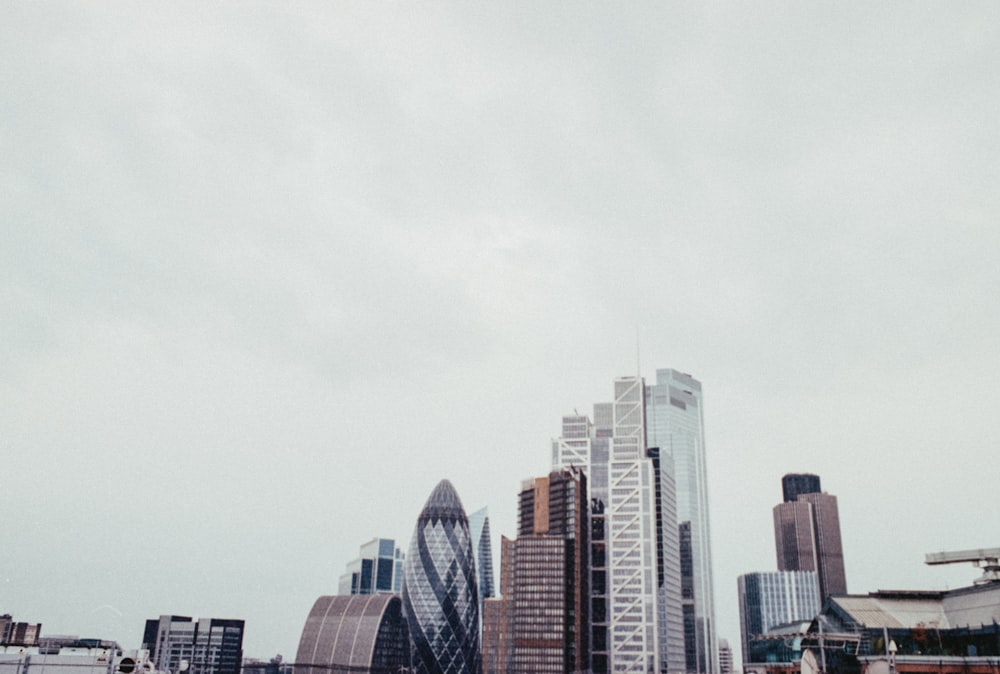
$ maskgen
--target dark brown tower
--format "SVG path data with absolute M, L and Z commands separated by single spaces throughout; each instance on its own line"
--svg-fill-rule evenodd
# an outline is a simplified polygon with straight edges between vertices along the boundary
M 847 590 L 837 500 L 836 496 L 817 492 L 808 493 L 796 492 L 795 500 L 778 504 L 773 510 L 778 570 L 817 571 L 821 600 L 832 595 L 846 594 Z M 820 485 L 818 476 L 784 476 L 815 478 L 815 486 Z M 783 489 L 788 497 L 788 484 L 783 478 Z
M 584 671 L 589 668 L 589 533 L 587 483 L 585 475 L 577 470 L 563 469 L 524 483 L 519 498 L 518 538 L 513 544 L 513 560 L 505 559 L 504 564 L 513 563 L 513 570 L 503 567 L 500 577 L 512 579 L 511 595 L 513 599 L 511 674 L 539 674 Z

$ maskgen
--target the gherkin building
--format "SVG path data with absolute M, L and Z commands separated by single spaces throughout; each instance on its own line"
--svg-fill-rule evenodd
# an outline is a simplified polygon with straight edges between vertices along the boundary
M 448 480 L 442 480 L 430 495 L 418 519 L 404 566 L 402 593 L 403 609 L 409 625 L 412 671 L 416 674 L 481 674 L 481 659 L 479 629 L 479 600 L 473 547 L 468 520 L 456 491 Z

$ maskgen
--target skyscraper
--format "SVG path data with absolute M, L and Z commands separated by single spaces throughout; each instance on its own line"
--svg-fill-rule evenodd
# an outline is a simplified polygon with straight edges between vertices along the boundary
M 448 480 L 442 480 L 432 492 L 418 518 L 404 565 L 402 592 L 403 609 L 408 623 L 411 645 L 411 669 L 417 674 L 481 674 L 481 660 L 479 630 L 479 599 L 473 545 L 467 517 L 456 491 Z
M 359 557 L 348 563 L 344 574 L 340 576 L 338 590 L 339 595 L 364 594 L 397 594 L 401 591 L 403 552 L 396 547 L 394 539 L 375 538 L 360 547 Z
M 157 670 L 175 673 L 182 671 L 192 674 L 239 674 L 242 662 L 242 646 L 245 621 L 232 619 L 203 619 L 196 621 L 186 616 L 163 615 L 156 619 L 146 620 L 142 648 L 148 650 Z
M 680 536 L 677 495 L 681 486 L 675 482 L 675 447 L 652 444 L 647 439 L 647 388 L 641 377 L 624 377 L 614 380 L 614 402 L 594 404 L 594 423 L 585 415 L 563 416 L 562 436 L 552 442 L 553 467 L 580 466 L 588 473 L 591 496 L 592 671 L 598 674 L 609 672 L 682 672 L 685 668 L 681 589 Z M 697 660 L 695 612 L 692 606 L 692 660 Z M 665 429 L 677 424 L 655 410 Z M 678 428 L 676 445 L 685 436 Z M 702 660 L 717 663 L 717 654 Z M 664 429 L 662 438 L 672 440 Z
M 690 375 L 671 369 L 657 369 L 656 384 L 647 387 L 646 400 L 647 442 L 649 447 L 658 447 L 662 456 L 672 458 L 676 487 L 676 517 L 680 528 L 682 591 L 686 671 L 707 674 L 717 674 L 719 670 L 715 617 L 708 501 L 702 389 L 701 383 Z
M 778 504 L 773 511 L 778 570 L 817 571 L 821 599 L 838 594 L 846 594 L 847 590 L 837 500 L 836 496 L 825 493 L 795 491 L 795 500 Z M 789 493 L 783 478 L 783 490 L 787 498 Z M 819 487 L 819 476 L 815 476 L 815 489 Z
M 564 469 L 551 472 L 547 477 L 524 481 L 519 497 L 519 516 L 518 537 L 512 544 L 513 554 L 504 556 L 503 578 L 509 578 L 510 608 L 512 612 L 507 627 L 510 632 L 507 674 L 566 674 L 590 670 L 589 521 L 587 515 L 588 501 L 585 475 L 578 470 Z M 503 648 L 502 641 L 491 637 L 491 647 Z M 496 659 L 490 654 L 491 670 Z
M 738 585 L 743 663 L 764 661 L 754 647 L 754 642 L 775 627 L 798 621 L 810 621 L 818 614 L 821 605 L 817 575 L 814 571 L 778 571 L 750 573 L 739 576 Z

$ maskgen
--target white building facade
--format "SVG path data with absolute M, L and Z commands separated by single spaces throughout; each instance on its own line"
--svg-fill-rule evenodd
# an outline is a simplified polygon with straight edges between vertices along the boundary
M 669 454 L 651 451 L 647 435 L 647 388 L 642 377 L 624 377 L 614 380 L 614 402 L 594 404 L 594 422 L 585 415 L 564 416 L 561 437 L 553 441 L 552 467 L 581 466 L 588 472 L 591 497 L 592 539 L 592 591 L 595 609 L 592 616 L 592 669 L 595 674 L 606 672 L 683 672 L 685 668 L 678 527 L 673 458 Z

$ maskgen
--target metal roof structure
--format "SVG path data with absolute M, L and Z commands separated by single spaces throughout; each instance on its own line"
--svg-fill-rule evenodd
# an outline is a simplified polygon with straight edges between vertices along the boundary
M 322 596 L 316 600 L 303 628 L 295 663 L 297 674 L 328 674 L 385 669 L 394 664 L 408 665 L 408 634 L 401 610 L 401 600 L 397 595 L 375 594 L 361 595 Z
M 865 596 L 849 595 L 832 597 L 829 601 L 854 622 L 866 628 L 910 629 L 921 627 L 933 627 L 941 630 L 964 627 L 976 628 L 1000 623 L 1000 584 L 989 584 L 949 591 L 934 592 L 880 591 Z

